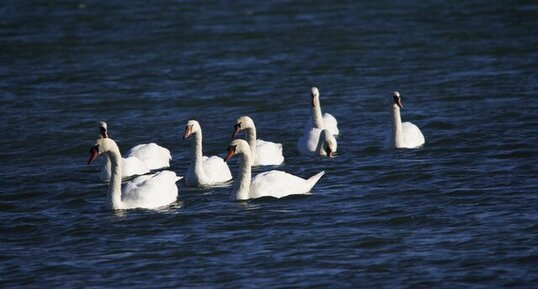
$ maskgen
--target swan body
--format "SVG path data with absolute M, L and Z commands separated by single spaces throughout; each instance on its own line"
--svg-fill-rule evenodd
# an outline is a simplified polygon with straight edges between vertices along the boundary
M 403 106 L 402 104 L 400 95 L 398 91 L 393 92 L 392 119 L 393 124 L 391 134 L 389 138 L 387 144 L 392 147 L 399 148 L 417 148 L 423 146 L 425 142 L 425 139 L 421 131 L 417 126 L 410 122 L 406 122 L 402 123 L 401 119 L 400 110 Z
M 186 127 L 183 138 L 186 139 L 192 135 L 194 139 L 192 143 L 192 156 L 191 163 L 185 176 L 185 179 L 187 186 L 210 186 L 220 184 L 228 181 L 232 179 L 232 176 L 228 166 L 221 157 L 215 156 L 208 157 L 203 155 L 202 148 L 202 129 L 198 122 L 194 120 L 189 120 Z
M 138 145 L 132 148 L 127 157 L 122 159 L 122 180 L 129 179 L 135 176 L 149 173 L 150 170 L 163 168 L 165 167 L 169 167 L 169 161 L 171 157 L 169 150 L 153 143 L 150 144 Z M 102 168 L 100 174 L 100 179 L 105 182 L 109 182 L 111 175 L 111 164 L 107 154 L 105 157 L 105 163 Z M 106 122 L 100 121 L 99 125 L 100 138 L 109 138 L 108 131 Z
M 298 140 L 297 145 L 298 150 L 301 155 L 317 155 L 329 157 L 333 155 L 337 150 L 337 141 L 333 134 L 327 129 L 312 128 L 311 130 L 307 132 Z
M 276 170 L 265 172 L 259 174 L 251 180 L 251 150 L 248 143 L 245 140 L 237 139 L 232 142 L 228 148 L 228 154 L 225 159 L 226 161 L 236 154 L 240 156 L 240 166 L 238 175 L 234 182 L 232 194 L 232 199 L 237 200 L 245 200 L 266 197 L 280 198 L 296 194 L 308 194 L 313 187 L 324 174 L 324 170 L 308 179 L 304 179 L 282 171 Z
M 145 163 L 135 157 L 129 157 L 127 158 L 122 158 L 122 180 L 126 180 L 138 175 L 142 175 L 150 172 Z M 111 175 L 111 162 L 108 156 L 109 155 L 105 155 L 105 162 L 101 169 L 100 174 L 100 179 L 104 182 L 109 182 Z M 100 138 L 108 138 L 108 130 L 106 122 L 100 121 L 99 125 Z
M 162 171 L 155 174 L 140 176 L 125 184 L 123 188 L 121 183 L 122 169 L 122 160 L 119 148 L 115 142 L 109 138 L 99 138 L 90 151 L 91 155 L 88 164 L 100 155 L 105 153 L 109 156 L 111 164 L 111 176 L 107 196 L 107 206 L 113 210 L 123 209 L 142 208 L 153 209 L 165 206 L 177 200 L 178 190 L 176 182 L 182 178 L 177 176 L 173 171 Z
M 150 143 L 148 144 L 140 144 L 135 146 L 128 151 L 127 157 L 135 157 L 139 159 L 146 164 L 149 170 L 152 170 L 166 168 L 170 166 L 169 163 L 172 158 L 169 150 L 165 148 L 154 143 Z
M 122 180 L 130 179 L 135 176 L 142 175 L 149 173 L 151 171 L 147 168 L 146 164 L 139 159 L 135 157 L 130 157 L 126 158 L 122 158 Z M 111 163 L 109 157 L 105 155 L 105 163 L 102 167 L 100 174 L 100 179 L 104 182 L 109 182 L 111 175 Z
M 330 114 L 321 112 L 321 107 L 319 97 L 319 91 L 316 87 L 312 87 L 311 92 L 312 114 L 305 124 L 304 131 L 305 134 L 309 132 L 312 128 L 327 129 L 334 135 L 337 136 L 339 135 L 339 131 L 336 118 Z
M 282 153 L 282 144 L 256 139 L 256 128 L 253 120 L 248 116 L 242 116 L 236 120 L 234 127 L 234 132 L 232 137 L 234 137 L 242 130 L 246 131 L 246 138 L 250 148 L 252 157 L 251 160 L 253 166 L 279 165 L 284 162 L 284 157 Z

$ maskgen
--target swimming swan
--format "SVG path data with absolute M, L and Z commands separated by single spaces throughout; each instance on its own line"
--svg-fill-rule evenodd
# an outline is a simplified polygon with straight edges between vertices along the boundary
M 246 131 L 246 138 L 250 147 L 252 156 L 251 160 L 253 166 L 278 165 L 282 164 L 284 161 L 284 157 L 282 153 L 282 144 L 256 139 L 256 128 L 253 120 L 248 116 L 242 116 L 236 120 L 233 133 L 232 138 L 236 136 L 242 130 Z
M 324 174 L 324 170 L 308 179 L 301 178 L 282 171 L 274 170 L 264 172 L 259 174 L 251 180 L 251 150 L 248 143 L 240 138 L 232 141 L 228 149 L 228 153 L 224 161 L 228 160 L 234 155 L 239 155 L 240 159 L 238 176 L 235 178 L 232 193 L 232 199 L 237 200 L 245 200 L 263 197 L 268 197 L 281 198 L 289 195 L 298 194 L 308 194 L 312 188 Z
M 142 144 L 135 146 L 128 152 L 127 156 L 122 163 L 122 179 L 127 179 L 137 175 L 142 175 L 150 172 L 150 170 L 160 169 L 169 167 L 169 162 L 172 158 L 169 150 L 154 143 L 147 144 Z M 109 181 L 111 174 L 110 162 L 107 158 L 101 170 L 100 178 L 105 182 Z M 108 138 L 108 130 L 106 122 L 99 122 L 99 128 L 101 137 Z
M 425 139 L 421 131 L 417 126 L 410 122 L 406 122 L 402 123 L 400 113 L 400 109 L 403 107 L 399 91 L 394 91 L 393 95 L 392 114 L 392 121 L 393 125 L 391 134 L 388 143 L 391 147 L 400 148 L 416 148 L 420 147 L 425 144 Z
M 194 139 L 192 142 L 192 148 L 191 152 L 192 156 L 191 163 L 186 174 L 185 179 L 187 186 L 209 186 L 223 183 L 232 179 L 232 176 L 228 166 L 221 157 L 215 156 L 208 157 L 203 155 L 202 148 L 202 130 L 200 124 L 195 120 L 189 120 L 184 131 L 183 139 L 187 139 L 192 135 Z
M 140 176 L 125 184 L 123 188 L 121 183 L 122 169 L 122 160 L 119 148 L 115 142 L 109 138 L 100 138 L 90 150 L 90 157 L 87 164 L 89 164 L 99 156 L 104 153 L 110 157 L 112 172 L 107 195 L 107 207 L 115 210 L 122 209 L 143 208 L 152 209 L 164 206 L 176 201 L 178 194 L 178 189 L 175 183 L 182 178 L 177 176 L 174 172 L 165 170 L 154 174 Z

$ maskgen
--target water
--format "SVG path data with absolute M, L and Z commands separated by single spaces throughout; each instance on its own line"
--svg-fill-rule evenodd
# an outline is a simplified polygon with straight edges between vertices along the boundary
M 266 2 L 111 1 L 6 1 L 0 7 L 0 106 L 1 122 L 0 283 L 3 288 L 71 288 L 75 287 L 148 288 L 257 288 L 280 287 L 325 288 L 488 288 L 503 287 L 526 288 L 538 285 L 538 224 L 537 170 L 538 4 L 528 1 L 473 1 L 458 4 L 447 1 L 379 1 L 364 3 L 357 1 L 276 1 Z M 137 210 L 114 212 L 104 209 L 106 186 L 98 181 L 99 164 L 87 166 L 88 151 L 97 136 L 96 121 L 107 120 L 111 134 L 124 152 L 138 143 L 157 142 L 173 151 L 171 169 L 183 176 L 188 166 L 190 142 L 181 140 L 182 130 L 190 117 L 199 120 L 204 130 L 204 150 L 207 155 L 225 154 L 236 117 L 249 114 L 256 121 L 259 138 L 283 143 L 286 162 L 282 169 L 305 178 L 323 169 L 327 172 L 310 195 L 236 203 L 229 199 L 231 188 L 189 189 L 180 182 L 179 202 L 161 211 Z M 298 156 L 295 145 L 309 112 L 309 90 L 314 84 L 320 88 L 322 109 L 337 116 L 341 132 L 336 159 L 322 159 Z M 414 150 L 383 149 L 382 142 L 390 123 L 391 92 L 398 89 L 404 101 L 403 119 L 418 124 L 427 139 L 425 148 Z M 233 175 L 237 172 L 237 161 L 230 162 Z

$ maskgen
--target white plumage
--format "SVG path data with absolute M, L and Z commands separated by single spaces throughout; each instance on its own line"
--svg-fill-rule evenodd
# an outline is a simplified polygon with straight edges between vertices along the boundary
M 256 128 L 253 120 L 248 116 L 242 116 L 235 121 L 233 137 L 235 137 L 240 131 L 245 130 L 246 132 L 246 138 L 251 150 L 252 159 L 251 160 L 253 166 L 280 165 L 284 162 L 284 157 L 282 151 L 282 144 L 262 140 L 256 138 Z
M 122 160 L 119 148 L 115 142 L 109 138 L 102 138 L 97 140 L 95 144 L 90 151 L 91 155 L 88 164 L 101 154 L 105 153 L 109 156 L 111 164 L 111 175 L 107 197 L 107 206 L 113 209 L 125 209 L 140 208 L 155 209 L 169 204 L 176 201 L 178 194 L 178 189 L 175 183 L 182 178 L 177 176 L 173 171 L 162 171 L 155 174 L 140 176 L 128 182 L 122 187 L 121 181 L 122 177 Z
M 386 145 L 390 147 L 401 148 L 417 148 L 423 146 L 425 142 L 425 139 L 421 131 L 417 126 L 410 122 L 406 122 L 402 123 L 401 119 L 400 110 L 403 107 L 399 91 L 395 91 L 393 94 L 392 115 L 392 129 L 389 134 L 387 138 Z
M 282 171 L 277 170 L 273 170 L 259 174 L 251 180 L 251 151 L 247 142 L 241 139 L 235 139 L 230 145 L 228 149 L 228 154 L 225 160 L 227 160 L 236 154 L 240 156 L 240 166 L 238 174 L 235 179 L 232 194 L 232 199 L 237 200 L 245 200 L 264 197 L 269 197 L 280 198 L 296 194 L 308 194 L 316 183 L 324 175 L 324 170 L 308 179 L 304 179 Z
M 200 124 L 194 120 L 189 120 L 186 126 L 183 138 L 186 139 L 193 135 L 193 138 L 191 154 L 192 154 L 191 163 L 186 174 L 185 179 L 187 186 L 211 186 L 224 183 L 232 179 L 232 176 L 228 166 L 221 157 L 215 156 L 208 157 L 203 155 L 202 144 L 202 130 Z

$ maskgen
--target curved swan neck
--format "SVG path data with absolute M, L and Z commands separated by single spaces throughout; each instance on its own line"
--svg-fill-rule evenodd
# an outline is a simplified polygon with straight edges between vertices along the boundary
M 322 129 L 323 127 L 323 121 L 322 114 L 320 106 L 319 98 L 318 97 L 315 101 L 316 105 L 312 106 L 312 124 L 314 128 L 318 128 Z
M 236 200 L 246 200 L 250 198 L 249 193 L 250 186 L 251 180 L 251 155 L 249 152 L 245 152 L 240 155 L 240 159 L 238 176 L 234 182 L 233 189 L 232 198 Z
M 402 125 L 400 112 L 400 108 L 395 104 L 393 104 L 392 109 L 392 110 L 393 132 L 392 130 L 393 136 L 394 145 L 397 149 L 404 146 L 403 138 Z
M 246 130 L 246 138 L 248 143 L 250 147 L 251 155 L 247 157 L 252 161 L 250 162 L 252 162 L 257 153 L 256 150 L 256 145 L 257 145 L 256 141 L 257 137 L 256 128 L 254 124 L 253 124 L 248 128 Z
M 202 138 L 202 133 L 201 128 L 199 131 L 193 134 L 193 139 L 191 147 L 192 147 L 192 156 L 193 156 L 191 165 L 197 176 L 202 176 L 200 175 L 204 174 L 203 169 L 203 165 Z
M 108 151 L 108 156 L 110 160 L 111 164 L 111 175 L 107 197 L 108 201 L 107 204 L 110 208 L 115 209 L 122 209 L 121 191 L 122 171 L 122 160 L 121 155 L 119 150 L 117 146 Z

